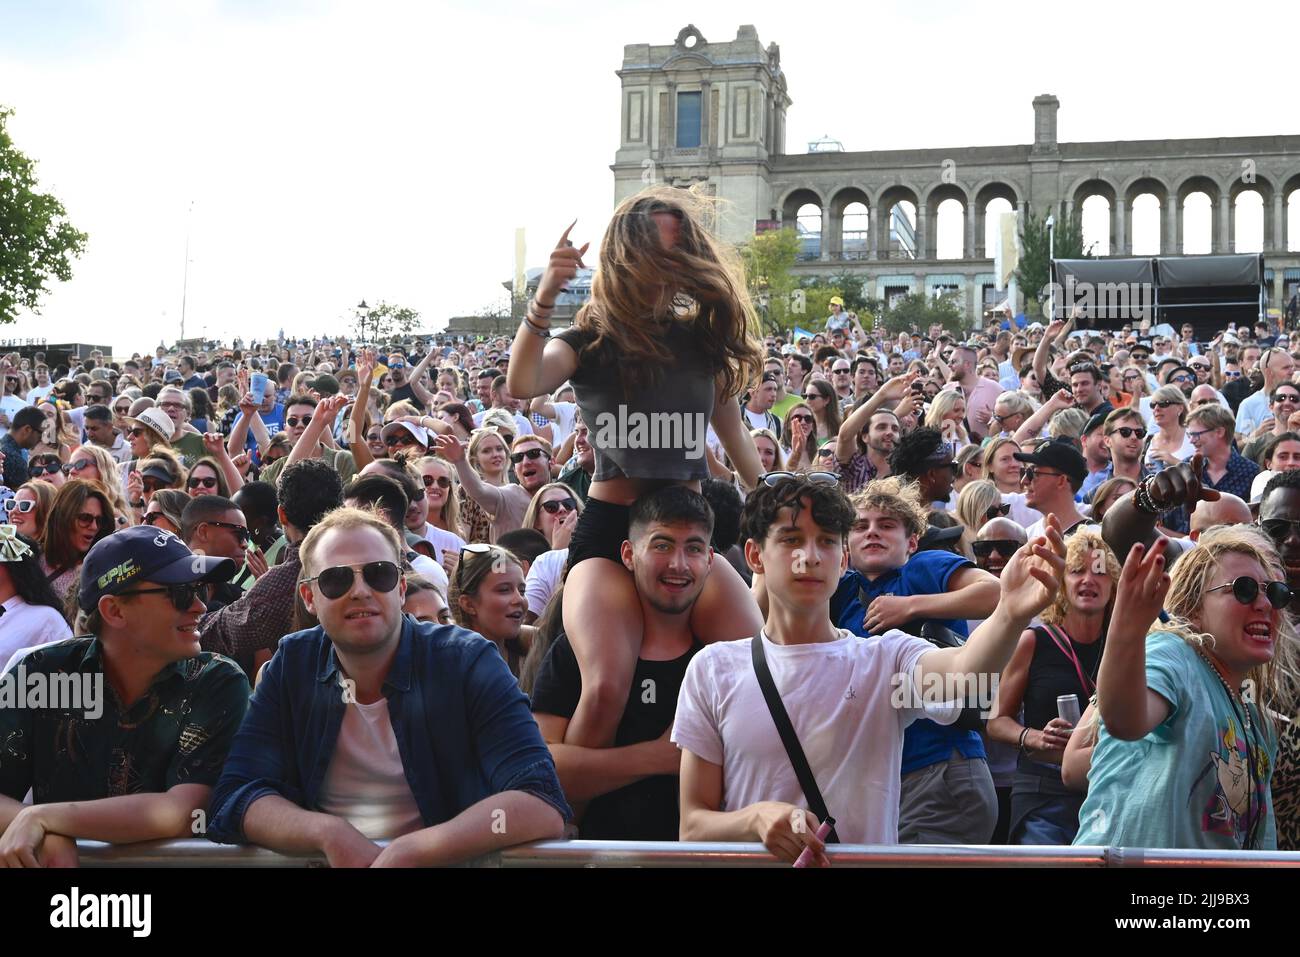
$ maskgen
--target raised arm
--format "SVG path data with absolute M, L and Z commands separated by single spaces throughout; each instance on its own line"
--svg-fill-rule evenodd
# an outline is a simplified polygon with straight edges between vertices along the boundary
M 433 410 L 433 394 L 420 382 L 435 354 L 433 349 L 429 348 L 418 364 L 411 370 L 408 380 L 414 393 L 425 409 Z
M 1032 366 L 1039 383 L 1046 382 L 1049 370 L 1048 366 L 1052 348 L 1057 337 L 1066 326 L 1066 321 L 1054 318 L 1048 325 L 1035 351 L 1032 362 Z
M 582 257 L 590 244 L 576 248 L 568 241 L 572 223 L 553 250 L 547 269 L 529 306 L 528 314 L 517 331 L 511 351 L 511 359 L 507 372 L 507 391 L 516 398 L 528 399 L 552 392 L 571 377 L 577 368 L 577 355 L 567 343 L 549 339 L 550 318 L 557 297 L 583 264 Z
M 1013 434 L 1012 439 L 1018 444 L 1032 440 L 1041 435 L 1051 418 L 1056 412 L 1073 406 L 1074 402 L 1072 395 L 1067 391 L 1063 389 L 1054 394 L 1029 416 Z
M 1146 635 L 1160 612 L 1171 581 L 1165 571 L 1165 540 L 1160 540 L 1149 549 L 1137 544 L 1126 558 L 1117 589 L 1115 605 L 1098 675 L 1097 702 L 1108 733 L 1121 740 L 1138 741 L 1165 720 L 1170 711 L 1170 703 L 1148 687 L 1146 671 Z
M 1198 501 L 1216 501 L 1220 498 L 1219 491 L 1202 486 L 1203 462 L 1202 454 L 1198 452 L 1188 461 L 1177 466 L 1165 469 L 1144 481 L 1143 485 L 1150 497 L 1151 504 L 1160 510 L 1156 513 L 1138 508 L 1135 502 L 1137 492 L 1125 494 L 1108 509 L 1102 523 L 1103 538 L 1116 555 L 1128 555 L 1134 546 L 1140 544 L 1149 547 L 1164 537 L 1157 528 L 1160 512 L 1180 507 L 1194 509 Z
M 836 438 L 836 459 L 843 464 L 849 462 L 857 451 L 856 438 L 869 423 L 872 416 L 879 410 L 902 400 L 918 377 L 920 372 L 909 372 L 887 381 L 865 402 L 851 413 L 843 422 Z
M 306 427 L 291 451 L 284 469 L 299 461 L 310 459 L 320 443 L 322 434 L 332 429 L 339 412 L 348 401 L 345 395 L 341 393 L 325 398 L 319 401 L 311 421 Z
M 714 429 L 742 481 L 748 489 L 756 488 L 762 468 L 754 441 L 744 426 L 739 405 L 735 396 L 727 396 L 722 383 L 719 379 L 712 421 Z M 701 435 L 700 442 L 706 446 L 705 436 Z
M 203 435 L 203 442 L 206 453 L 216 460 L 220 466 L 226 478 L 231 496 L 244 486 L 244 479 L 238 468 L 233 461 L 223 441 L 223 437 L 218 433 L 209 432 Z
M 484 482 L 467 460 L 464 447 L 455 435 L 440 435 L 434 441 L 434 451 L 451 463 L 456 470 L 464 490 L 470 497 L 492 515 L 497 515 L 504 506 L 504 495 L 502 489 Z

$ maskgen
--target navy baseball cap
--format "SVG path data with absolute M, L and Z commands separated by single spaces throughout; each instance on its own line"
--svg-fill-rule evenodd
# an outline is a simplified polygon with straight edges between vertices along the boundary
M 1022 462 L 1055 469 L 1080 483 L 1087 478 L 1088 470 L 1086 461 L 1081 453 L 1067 440 L 1048 440 L 1039 443 L 1032 453 L 1013 452 L 1013 458 Z
M 94 545 L 86 556 L 82 565 L 79 605 L 83 611 L 92 612 L 102 596 L 117 594 L 142 581 L 166 585 L 199 582 L 223 582 L 231 579 L 239 568 L 233 560 L 195 554 L 173 533 L 142 524 L 110 534 Z

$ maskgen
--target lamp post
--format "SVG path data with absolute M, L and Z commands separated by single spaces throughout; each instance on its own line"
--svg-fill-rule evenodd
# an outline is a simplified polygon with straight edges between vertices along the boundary
M 361 335 L 360 339 L 363 346 L 367 343 L 366 336 L 366 321 L 370 312 L 370 308 L 363 299 L 355 308 L 358 316 Z
M 1056 320 L 1055 305 L 1055 288 L 1053 272 L 1054 256 L 1054 234 L 1055 224 L 1054 215 L 1050 213 L 1046 220 L 1049 242 L 1049 281 L 1048 285 L 1050 309 L 1049 322 Z

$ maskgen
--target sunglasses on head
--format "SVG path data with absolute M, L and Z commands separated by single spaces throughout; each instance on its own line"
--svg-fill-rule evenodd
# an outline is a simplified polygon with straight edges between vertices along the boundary
M 535 460 L 546 454 L 542 448 L 536 448 L 511 454 L 510 459 L 513 464 L 519 464 L 526 458 L 530 460 Z
M 201 486 L 205 488 L 215 488 L 219 485 L 216 477 L 190 477 L 187 482 L 187 489 L 193 489 Z M 218 523 L 209 523 L 213 525 Z
M 4 512 L 9 513 L 15 511 L 25 514 L 32 511 L 36 507 L 36 502 L 29 500 L 20 501 L 16 499 L 6 499 L 3 504 Z
M 811 471 L 803 474 L 803 477 L 813 484 L 826 485 L 838 485 L 839 477 L 836 473 L 827 471 Z M 766 473 L 760 477 L 761 481 L 769 487 L 775 487 L 781 482 L 787 480 L 797 480 L 801 474 L 785 470 Z
M 425 475 L 421 478 L 426 489 L 431 488 L 436 484 L 440 489 L 447 489 L 451 487 L 451 479 L 446 476 L 435 476 Z
M 567 512 L 575 511 L 577 504 L 575 499 L 571 497 L 566 497 L 559 500 L 552 500 L 541 503 L 541 507 L 549 514 L 556 514 L 562 509 Z
M 330 567 L 323 570 L 316 576 L 303 579 L 303 585 L 316 582 L 322 595 L 328 599 L 335 600 L 347 595 L 355 585 L 356 571 L 360 567 L 362 579 L 369 588 L 378 593 L 389 593 L 396 587 L 401 576 L 400 568 L 392 561 L 375 561 L 358 566 L 344 565 Z
M 1145 428 L 1139 427 L 1118 427 L 1105 434 L 1110 435 L 1118 433 L 1123 439 L 1128 439 L 1136 435 L 1138 439 L 1143 439 L 1147 435 Z
M 1005 558 L 1011 556 L 1023 546 L 1020 542 L 1013 540 L 985 540 L 972 543 L 972 550 L 977 558 L 987 559 L 995 552 Z
M 1261 582 L 1247 576 L 1242 576 L 1233 581 L 1206 589 L 1206 593 L 1230 588 L 1234 597 L 1241 605 L 1252 605 L 1257 598 L 1262 587 L 1271 606 L 1275 609 L 1285 608 L 1291 601 L 1293 593 L 1289 586 L 1283 581 Z
M 118 593 L 119 597 L 150 594 L 167 594 L 173 606 L 179 611 L 184 612 L 190 610 L 196 597 L 201 597 L 201 593 L 205 593 L 206 586 L 194 582 L 155 588 L 140 589 Z

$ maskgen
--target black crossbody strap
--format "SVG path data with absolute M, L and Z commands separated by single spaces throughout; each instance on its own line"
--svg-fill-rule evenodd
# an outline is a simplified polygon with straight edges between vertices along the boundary
M 752 659 L 757 678 L 773 720 L 810 809 L 822 823 L 830 823 L 831 829 L 825 840 L 826 843 L 840 843 L 834 824 L 803 750 L 770 672 L 766 659 L 761 636 L 756 636 L 751 640 Z

